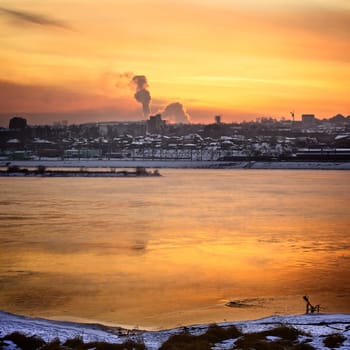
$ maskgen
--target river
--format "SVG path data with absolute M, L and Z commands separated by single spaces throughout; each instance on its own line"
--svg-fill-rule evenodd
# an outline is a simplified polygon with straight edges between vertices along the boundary
M 312 303 L 321 304 L 323 312 L 350 312 L 350 173 L 345 171 L 299 170 L 252 170 L 242 169 L 220 170 L 163 169 L 161 178 L 0 178 L 0 309 L 25 315 L 59 319 L 145 327 L 156 329 L 190 324 L 252 319 L 273 314 L 297 314 L 306 311 L 302 295 L 309 295 Z M 235 301 L 235 307 L 224 306 L 229 301 Z

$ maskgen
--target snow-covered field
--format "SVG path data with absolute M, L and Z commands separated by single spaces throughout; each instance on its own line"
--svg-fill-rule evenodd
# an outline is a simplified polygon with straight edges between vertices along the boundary
M 20 332 L 26 335 L 35 335 L 47 341 L 58 338 L 62 341 L 80 336 L 85 342 L 98 341 L 104 341 L 114 343 L 122 343 L 127 340 L 142 341 L 146 345 L 147 349 L 155 350 L 159 348 L 171 335 L 178 334 L 184 331 L 184 327 L 169 330 L 157 331 L 145 331 L 137 330 L 128 332 L 119 327 L 109 327 L 101 325 L 85 324 L 48 320 L 15 315 L 0 311 L 0 338 L 6 335 L 16 331 Z M 345 339 L 343 343 L 338 349 L 350 349 L 350 314 L 311 314 L 307 315 L 273 316 L 251 321 L 223 323 L 219 326 L 226 326 L 235 325 L 243 334 L 268 330 L 281 326 L 291 326 L 307 334 L 300 337 L 299 341 L 303 342 L 305 341 L 316 349 L 329 349 L 322 343 L 327 335 L 336 334 L 342 335 Z M 191 334 L 196 335 L 202 334 L 208 329 L 208 325 L 194 325 L 186 328 Z M 212 348 L 216 350 L 232 348 L 235 340 L 227 340 L 217 344 Z M 272 341 L 276 340 L 276 337 L 267 337 L 267 340 Z
M 173 160 L 131 160 L 112 159 L 108 160 L 88 159 L 69 159 L 61 160 L 49 158 L 42 158 L 39 160 L 15 161 L 11 161 L 11 165 L 16 165 L 22 167 L 36 167 L 41 165 L 48 167 L 73 167 L 78 168 L 82 167 L 95 168 L 103 167 L 104 168 L 133 168 L 137 167 L 156 168 L 231 168 L 272 169 L 319 169 L 350 170 L 350 162 L 271 162 L 239 161 L 235 162 L 223 161 L 209 161 Z M 0 166 L 4 167 L 8 165 L 9 161 L 5 159 L 0 160 Z

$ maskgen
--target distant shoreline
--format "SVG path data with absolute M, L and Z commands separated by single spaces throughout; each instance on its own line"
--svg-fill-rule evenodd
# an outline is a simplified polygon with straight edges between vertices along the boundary
M 79 168 L 83 167 L 90 168 L 135 168 L 137 167 L 167 169 L 262 169 L 271 170 L 275 169 L 284 170 L 282 169 L 291 170 L 295 169 L 310 170 L 350 170 L 350 162 L 336 162 L 304 161 L 215 161 L 201 161 L 179 160 L 130 160 L 113 159 L 107 160 L 85 159 L 67 159 L 63 160 L 57 159 L 46 159 L 36 160 L 8 160 L 4 159 L 0 160 L 0 167 L 6 167 L 9 163 L 11 166 L 30 167 L 44 166 L 51 168 Z
M 10 165 L 6 168 L 0 168 L 0 177 L 47 177 L 148 177 L 161 176 L 158 170 L 149 171 L 142 167 L 135 168 L 135 171 L 125 170 L 118 170 L 118 171 L 114 168 L 101 168 L 97 170 L 96 169 L 92 170 L 85 167 L 81 167 L 77 169 L 71 167 L 63 168 L 47 168 L 46 166 L 40 165 L 36 167 L 24 166 L 26 167 L 12 166 Z

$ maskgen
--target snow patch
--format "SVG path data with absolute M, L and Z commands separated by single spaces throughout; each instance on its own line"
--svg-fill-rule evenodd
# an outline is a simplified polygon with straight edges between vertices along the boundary
M 170 336 L 184 332 L 184 327 L 160 331 L 130 331 L 128 335 L 126 331 L 118 327 L 111 327 L 95 324 L 85 324 L 69 322 L 54 321 L 37 318 L 31 318 L 12 314 L 0 311 L 0 338 L 6 335 L 16 331 L 29 336 L 35 335 L 41 338 L 47 342 L 59 337 L 62 342 L 68 339 L 78 337 L 82 338 L 84 342 L 99 341 L 103 341 L 113 343 L 122 343 L 129 339 L 136 341 L 142 340 L 145 344 L 147 349 L 154 350 L 158 349 Z M 323 343 L 325 336 L 332 334 L 342 334 L 346 339 L 339 349 L 341 350 L 350 349 L 350 314 L 325 314 L 279 316 L 272 316 L 256 320 L 240 322 L 230 322 L 220 323 L 219 326 L 236 326 L 241 332 L 246 333 L 259 332 L 269 330 L 281 326 L 290 326 L 307 334 L 301 341 L 311 341 L 308 343 L 318 349 L 323 350 L 327 349 Z M 209 326 L 207 323 L 202 325 L 194 325 L 186 328 L 192 335 L 201 334 L 207 330 Z M 213 349 L 218 350 L 231 348 L 236 339 L 231 339 L 216 344 Z M 12 342 L 6 343 L 6 349 L 12 350 L 16 349 Z M 276 337 L 268 337 L 270 341 L 274 341 Z

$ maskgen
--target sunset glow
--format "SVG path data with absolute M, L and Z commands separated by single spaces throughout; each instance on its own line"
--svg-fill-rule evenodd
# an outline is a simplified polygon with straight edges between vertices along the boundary
M 73 3 L 66 0 L 0 0 L 0 126 L 6 126 L 9 118 L 15 114 L 22 114 L 32 123 L 51 123 L 65 119 L 72 123 L 99 121 L 138 120 L 144 119 L 141 106 L 134 98 L 134 89 L 130 82 L 134 75 L 146 75 L 151 96 L 151 113 L 161 112 L 170 103 L 181 102 L 195 123 L 211 122 L 215 114 L 222 114 L 224 122 L 247 120 L 262 116 L 289 117 L 289 112 L 295 109 L 297 118 L 303 113 L 314 113 L 317 118 L 328 118 L 338 113 L 350 115 L 349 83 L 350 79 L 350 3 L 346 0 L 290 0 L 286 1 L 266 0 L 211 1 L 207 0 L 171 1 L 149 0 L 116 1 L 106 0 L 77 0 Z

